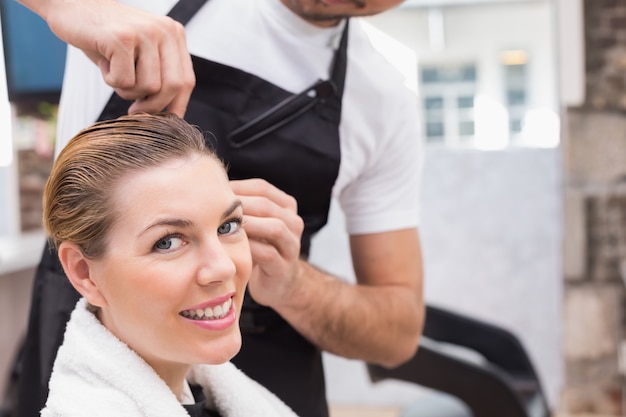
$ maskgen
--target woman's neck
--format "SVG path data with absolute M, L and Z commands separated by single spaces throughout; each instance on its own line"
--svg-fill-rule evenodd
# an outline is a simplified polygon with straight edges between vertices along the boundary
M 192 365 L 182 365 L 178 364 L 174 365 L 170 364 L 167 366 L 155 366 L 149 363 L 155 371 L 168 386 L 170 389 L 181 402 L 186 399 L 189 393 L 186 378 L 186 376 Z

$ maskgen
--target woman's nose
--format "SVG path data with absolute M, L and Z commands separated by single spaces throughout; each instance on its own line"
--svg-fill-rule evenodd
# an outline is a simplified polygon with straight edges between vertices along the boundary
M 199 252 L 199 264 L 197 280 L 200 285 L 208 285 L 212 283 L 222 282 L 232 279 L 236 273 L 236 266 L 227 248 L 218 240 L 205 244 Z

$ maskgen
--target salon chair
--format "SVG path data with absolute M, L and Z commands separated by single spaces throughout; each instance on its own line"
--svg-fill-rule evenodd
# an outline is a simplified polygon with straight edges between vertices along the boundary
M 389 369 L 368 363 L 368 370 L 371 381 L 376 382 L 391 379 L 414 383 L 427 388 L 447 394 L 461 401 L 470 410 L 474 417 L 549 417 L 550 412 L 540 380 L 524 348 L 515 335 L 500 327 L 432 306 L 428 306 L 424 331 L 417 353 L 411 360 L 397 368 Z

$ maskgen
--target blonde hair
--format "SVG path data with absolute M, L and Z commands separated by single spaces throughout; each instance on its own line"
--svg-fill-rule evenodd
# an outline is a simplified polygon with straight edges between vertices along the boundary
M 174 115 L 159 115 L 137 114 L 97 123 L 77 134 L 61 152 L 55 162 L 45 187 L 43 199 L 43 223 L 52 247 L 57 248 L 61 242 L 67 241 L 77 244 L 88 258 L 97 258 L 105 253 L 107 232 L 118 217 L 111 201 L 111 196 L 115 187 L 123 178 L 131 173 L 160 165 L 173 159 L 182 159 L 197 155 L 207 155 L 219 160 L 213 150 L 207 147 L 202 133 L 195 127 Z

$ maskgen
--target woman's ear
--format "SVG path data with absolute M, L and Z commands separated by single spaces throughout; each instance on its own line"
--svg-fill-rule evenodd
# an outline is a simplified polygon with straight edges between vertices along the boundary
M 106 300 L 92 276 L 92 261 L 86 258 L 79 246 L 74 243 L 67 242 L 63 242 L 59 245 L 58 252 L 59 258 L 65 272 L 71 284 L 89 303 L 95 306 L 102 307 L 106 305 Z

